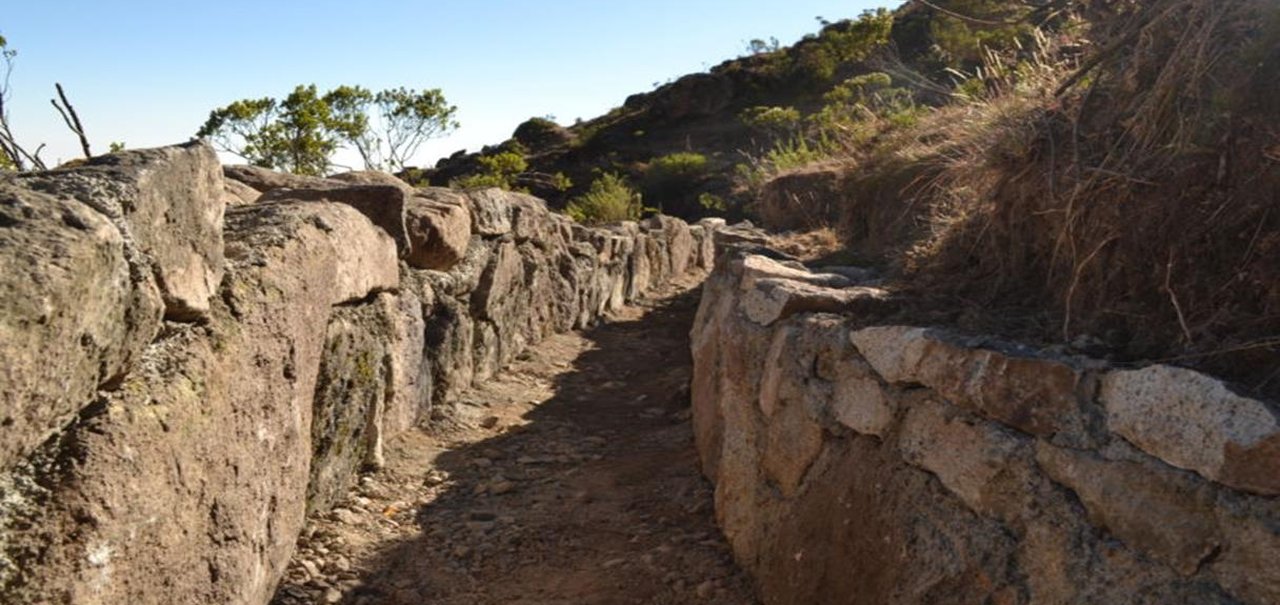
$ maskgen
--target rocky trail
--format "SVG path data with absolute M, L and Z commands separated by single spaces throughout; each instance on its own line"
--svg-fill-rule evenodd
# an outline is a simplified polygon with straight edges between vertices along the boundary
M 388 446 L 385 469 L 362 478 L 346 504 L 309 523 L 274 603 L 597 604 L 755 603 L 748 579 L 734 566 L 728 548 L 714 524 L 711 485 L 699 474 L 690 421 L 688 331 L 697 306 L 696 282 L 688 277 L 591 330 L 553 336 L 530 349 L 502 373 L 462 397 L 457 417 L 438 419 L 430 432 L 412 431 Z

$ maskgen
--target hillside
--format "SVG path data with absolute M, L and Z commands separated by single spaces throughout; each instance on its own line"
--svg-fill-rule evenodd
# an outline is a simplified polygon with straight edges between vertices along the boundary
M 914 311 L 939 322 L 1005 333 L 1122 360 L 1173 359 L 1231 376 L 1264 393 L 1280 390 L 1274 370 L 1280 338 L 1280 281 L 1274 259 L 1280 240 L 1280 140 L 1275 125 L 1280 18 L 1275 3 L 1248 0 L 1160 2 L 942 0 L 918 2 L 828 25 L 790 47 L 757 46 L 756 52 L 632 97 L 605 116 L 565 128 L 537 118 L 521 126 L 512 139 L 475 154 L 450 157 L 420 175 L 434 184 L 463 184 L 491 156 L 513 152 L 527 160 L 528 171 L 512 180 L 562 207 L 603 172 L 622 173 L 642 193 L 645 207 L 686 218 L 714 215 L 755 220 L 774 230 L 827 229 L 843 243 L 841 257 L 878 266 L 937 304 Z

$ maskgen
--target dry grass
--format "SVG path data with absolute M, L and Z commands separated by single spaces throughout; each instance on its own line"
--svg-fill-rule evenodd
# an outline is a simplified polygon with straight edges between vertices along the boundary
M 807 261 L 830 257 L 842 250 L 844 246 L 836 230 L 829 226 L 825 226 L 816 229 L 800 232 L 791 232 L 775 235 L 771 239 L 770 247 L 785 253 L 803 261 Z
M 1249 381 L 1264 391 L 1275 387 L 1276 340 L 1280 330 L 1280 192 L 1280 164 L 1270 155 L 1280 142 L 1280 87 L 1279 6 L 1265 0 L 1160 0 L 1118 15 L 1100 35 L 1095 58 L 1076 74 L 1048 69 L 1033 74 L 1030 84 L 981 103 L 941 110 L 929 128 L 944 144 L 899 145 L 894 152 L 907 160 L 936 162 L 941 169 L 908 196 L 928 207 L 928 230 L 907 255 L 906 269 L 932 288 L 983 307 L 1043 309 L 1056 320 L 1043 338 L 1070 342 L 1084 336 L 1102 341 L 1123 357 L 1190 360 Z

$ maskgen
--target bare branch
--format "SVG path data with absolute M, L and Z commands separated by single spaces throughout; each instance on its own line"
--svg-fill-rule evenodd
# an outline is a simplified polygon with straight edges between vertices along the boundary
M 90 149 L 90 145 L 79 117 L 67 97 L 61 84 L 55 83 L 56 90 L 61 101 L 61 105 L 55 100 L 51 100 L 51 102 L 61 115 L 69 128 L 78 136 L 84 155 L 86 159 L 93 157 Z

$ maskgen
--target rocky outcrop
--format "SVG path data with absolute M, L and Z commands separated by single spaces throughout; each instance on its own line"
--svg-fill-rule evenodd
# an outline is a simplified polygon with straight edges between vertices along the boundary
M 494 190 L 464 195 L 444 190 L 416 190 L 362 174 L 343 180 L 299 180 L 256 169 L 228 169 L 263 193 L 259 199 L 227 184 L 209 148 L 190 145 L 107 156 L 81 167 L 0 182 L 0 407 L 0 601 L 7 603 L 265 603 L 273 592 L 307 515 L 324 513 L 343 497 L 360 468 L 380 466 L 384 442 L 411 427 L 451 413 L 452 398 L 550 333 L 588 325 L 660 281 L 631 289 L 639 250 L 669 278 L 700 263 L 712 225 L 697 228 L 662 219 L 608 229 L 584 229 L 553 213 L 538 199 Z
M 912 326 L 875 325 L 896 302 L 849 270 L 811 271 L 757 247 L 757 237 L 730 229 L 719 232 L 720 258 L 707 284 L 692 335 L 694 361 L 693 420 L 704 472 L 715 481 L 717 518 L 740 563 L 755 576 L 765 603 L 1280 603 L 1280 517 L 1277 406 L 1233 392 L 1227 385 L 1194 371 L 1158 365 L 1140 369 L 1116 368 L 1097 360 L 1051 354 L 1007 342 Z

